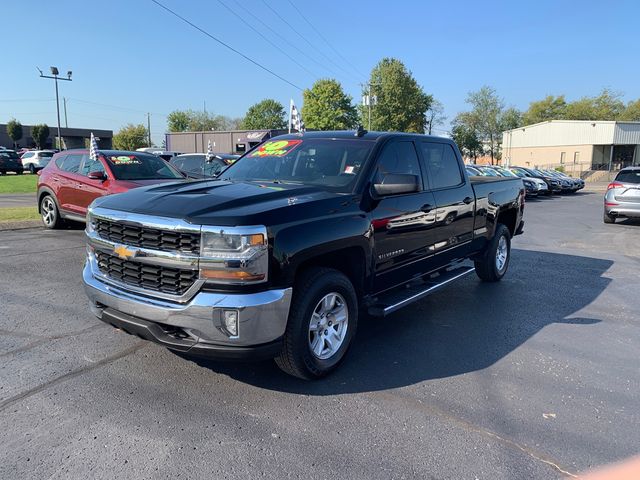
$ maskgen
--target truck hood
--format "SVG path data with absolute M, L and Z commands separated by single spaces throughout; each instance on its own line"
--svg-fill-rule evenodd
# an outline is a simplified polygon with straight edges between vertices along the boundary
M 172 183 L 136 188 L 124 193 L 99 198 L 93 205 L 103 208 L 160 217 L 178 218 L 197 225 L 272 225 L 332 214 L 350 204 L 354 196 L 350 194 L 340 194 L 328 191 L 319 187 L 300 185 L 265 182 L 235 182 L 216 180 L 197 181 Z

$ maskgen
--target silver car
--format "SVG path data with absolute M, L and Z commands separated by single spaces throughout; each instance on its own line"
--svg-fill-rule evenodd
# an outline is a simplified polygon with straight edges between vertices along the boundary
M 616 218 L 621 217 L 634 218 L 640 218 L 640 166 L 623 168 L 617 175 L 614 181 L 609 184 L 604 199 L 604 223 L 614 223 Z

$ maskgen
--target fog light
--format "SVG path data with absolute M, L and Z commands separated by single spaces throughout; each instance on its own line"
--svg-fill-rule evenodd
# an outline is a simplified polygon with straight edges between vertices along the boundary
M 223 317 L 224 327 L 228 334 L 233 337 L 238 336 L 239 327 L 238 322 L 239 324 L 239 312 L 236 310 L 223 310 Z

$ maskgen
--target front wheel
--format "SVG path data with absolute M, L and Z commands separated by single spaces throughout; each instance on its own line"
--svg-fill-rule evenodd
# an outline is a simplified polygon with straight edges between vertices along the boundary
M 31 174 L 35 174 L 36 172 L 36 170 L 34 164 L 30 164 L 28 168 L 29 168 L 29 171 Z
M 278 366 L 287 373 L 302 379 L 315 379 L 325 376 L 335 369 L 345 356 L 357 328 L 358 314 L 358 302 L 355 290 L 349 279 L 339 271 L 327 268 L 312 268 L 302 273 L 296 282 L 282 351 L 275 359 Z
M 59 211 L 57 207 L 56 203 L 53 198 L 49 195 L 44 195 L 40 203 L 40 211 L 43 223 L 46 228 L 51 229 L 59 229 L 62 225 L 63 221 L 60 217 Z
M 488 246 L 484 256 L 480 259 L 475 261 L 475 265 L 476 273 L 481 280 L 489 282 L 495 282 L 501 280 L 508 268 L 510 257 L 511 237 L 509 229 L 504 224 L 498 224 L 495 233 Z

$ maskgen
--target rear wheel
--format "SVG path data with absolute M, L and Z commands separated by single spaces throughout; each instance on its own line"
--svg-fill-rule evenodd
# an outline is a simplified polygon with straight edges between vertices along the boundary
M 489 282 L 495 282 L 500 280 L 505 274 L 509 266 L 510 254 L 510 246 L 511 237 L 509 229 L 504 224 L 498 224 L 494 236 L 490 241 L 484 256 L 480 259 L 475 261 L 475 265 L 476 273 L 481 280 Z
M 355 290 L 347 277 L 339 271 L 326 268 L 313 268 L 302 273 L 296 282 L 282 351 L 275 359 L 277 365 L 285 372 L 302 379 L 315 379 L 327 375 L 337 367 L 344 357 L 357 328 L 358 314 L 358 303 Z
M 615 223 L 615 217 L 608 214 L 605 209 L 603 216 L 603 220 L 605 224 L 611 224 Z
M 40 205 L 40 211 L 43 223 L 46 228 L 51 229 L 59 229 L 62 225 L 63 221 L 60 217 L 58 209 L 56 204 L 53 198 L 49 195 L 44 195 L 41 200 Z
M 28 168 L 29 168 L 29 172 L 32 174 L 35 174 L 36 172 L 35 166 L 32 164 L 30 164 Z
M 18 175 L 19 175 L 23 174 L 23 170 L 17 170 L 14 172 Z

